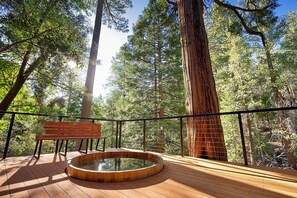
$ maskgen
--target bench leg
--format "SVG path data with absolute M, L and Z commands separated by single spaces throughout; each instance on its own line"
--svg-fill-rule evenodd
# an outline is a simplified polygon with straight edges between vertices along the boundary
M 96 150 L 98 150 L 98 147 L 100 139 L 99 137 L 97 140 L 96 146 Z
M 87 154 L 88 150 L 88 146 L 89 140 L 88 138 L 86 144 L 86 149 L 85 154 Z
M 87 140 L 86 144 L 86 148 L 85 152 L 81 150 L 82 145 L 83 143 L 83 139 L 82 139 L 80 144 L 79 151 L 79 152 L 87 154 L 88 148 L 88 141 L 90 140 L 86 139 Z
M 68 143 L 68 139 L 66 140 L 65 151 L 65 157 L 67 153 Z
M 55 154 L 59 153 L 58 152 L 58 150 L 59 140 L 56 140 L 56 143 Z
M 103 138 L 103 152 L 105 152 L 105 148 L 106 138 Z
M 106 138 L 103 138 L 103 149 L 101 150 L 98 149 L 99 142 L 101 138 L 98 138 L 96 145 L 96 149 L 97 151 L 101 151 L 105 152 L 105 150 Z
M 38 159 L 40 158 L 42 143 L 42 140 L 40 140 L 39 148 L 37 160 Z
M 61 150 L 64 140 L 62 140 L 60 144 L 59 151 L 60 153 L 61 151 Z
M 92 151 L 93 139 L 90 139 L 90 151 Z
M 79 150 L 80 153 L 81 149 L 83 142 L 83 138 L 80 143 Z
M 35 157 L 38 147 L 39 143 L 39 139 L 38 141 L 37 139 L 35 148 L 34 153 L 34 157 Z

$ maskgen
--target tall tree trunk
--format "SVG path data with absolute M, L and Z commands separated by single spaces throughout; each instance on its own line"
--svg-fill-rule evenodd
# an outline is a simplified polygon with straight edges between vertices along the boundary
M 163 89 L 162 78 L 163 74 L 162 65 L 162 53 L 161 30 L 158 31 L 157 39 L 158 39 L 157 45 L 157 49 L 158 57 L 157 55 L 158 68 L 157 73 L 158 81 L 158 116 L 159 118 L 163 118 L 164 116 L 164 107 L 162 106 L 163 104 L 162 102 L 164 97 L 163 94 Z M 165 136 L 162 126 L 159 130 L 158 135 L 158 152 L 163 153 L 165 152 Z M 161 122 L 163 121 L 159 120 L 157 121 Z M 159 26 L 158 26 L 159 28 L 161 27 Z M 159 25 L 159 20 L 158 23 Z
M 250 153 L 250 157 L 251 165 L 255 165 L 256 161 L 255 151 L 254 144 L 254 136 L 252 126 L 252 119 L 250 114 L 247 114 L 247 128 L 249 140 Z M 247 108 L 246 109 L 247 111 Z
M 265 53 L 266 55 L 267 65 L 270 77 L 270 81 L 272 85 L 272 89 L 274 98 L 274 101 L 276 105 L 276 107 L 280 107 L 282 106 L 280 102 L 281 102 L 280 99 L 281 99 L 280 96 L 281 96 L 279 90 L 279 89 L 276 84 L 276 80 L 277 80 L 273 65 L 273 64 L 270 51 L 266 45 L 265 48 Z
M 101 24 L 103 7 L 103 0 L 98 0 L 97 5 L 96 15 L 94 29 L 93 36 L 90 53 L 89 61 L 86 80 L 85 85 L 85 91 L 82 103 L 81 116 L 82 117 L 90 117 L 93 92 L 94 81 L 96 69 L 97 55 L 98 54 L 99 42 L 101 28 Z
M 272 87 L 275 103 L 277 108 L 285 106 L 283 101 L 282 100 L 283 97 L 280 91 L 279 92 L 279 88 L 276 84 L 276 79 L 277 81 L 276 75 L 274 69 L 272 60 L 270 50 L 266 45 L 265 47 L 265 51 L 266 55 L 267 63 L 268 68 L 271 81 Z M 286 153 L 289 165 L 290 166 L 295 169 L 297 168 L 296 165 L 296 161 L 295 156 L 293 151 L 292 153 L 292 147 L 291 143 L 292 143 L 290 139 L 286 140 L 287 139 L 283 138 L 285 143 L 284 144 L 285 153 Z M 284 130 L 288 130 L 289 134 L 293 132 L 288 129 L 290 129 L 289 122 L 286 122 L 286 115 L 284 111 L 280 111 L 279 113 L 279 117 L 280 127 Z M 290 119 L 290 116 L 287 118 Z
M 96 70 L 97 57 L 99 45 L 100 34 L 101 30 L 101 26 L 103 7 L 103 0 L 98 0 L 97 3 L 97 7 L 95 21 L 93 35 L 91 47 L 90 52 L 88 67 L 85 85 L 85 90 L 82 103 L 81 113 L 81 117 L 90 117 L 93 93 L 93 89 Z M 75 148 L 78 149 L 81 141 L 77 141 Z M 82 148 L 86 147 L 86 141 L 84 141 L 82 147 Z M 79 120 L 82 122 L 86 122 L 88 120 L 83 119 Z
M 203 0 L 178 0 L 177 2 L 179 19 L 181 30 L 181 42 L 184 80 L 186 100 L 186 111 L 187 115 L 209 113 L 215 113 L 219 112 L 219 107 L 213 74 L 211 66 L 210 57 L 206 32 L 203 17 Z M 204 117 L 188 118 L 187 123 L 188 143 L 190 156 L 197 157 L 202 157 L 220 160 L 227 160 L 227 154 L 224 139 L 223 130 L 221 124 L 220 116 L 210 116 L 208 117 Z
M 45 55 L 43 50 L 41 50 L 41 54 L 40 55 L 36 60 L 31 63 L 29 67 L 25 70 L 26 67 L 31 53 L 31 50 L 28 50 L 25 54 L 22 62 L 21 67 L 15 81 L 13 85 L 10 89 L 9 91 L 1 102 L 0 105 L 0 110 L 3 111 L 7 111 L 7 110 L 21 89 L 27 79 L 36 68 L 37 67 L 43 62 L 47 59 L 47 56 Z M 4 115 L 5 114 L 0 114 L 0 121 Z

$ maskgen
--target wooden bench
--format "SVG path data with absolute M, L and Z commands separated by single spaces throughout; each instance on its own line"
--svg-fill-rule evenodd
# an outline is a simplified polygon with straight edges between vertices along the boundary
M 65 151 L 65 156 L 67 153 L 68 140 L 81 140 L 80 146 L 79 148 L 79 152 L 83 152 L 81 150 L 83 140 L 87 140 L 86 145 L 86 149 L 85 153 L 87 154 L 89 139 L 91 139 L 90 150 L 92 150 L 93 139 L 97 139 L 96 150 L 98 150 L 98 146 L 100 139 L 103 139 L 103 148 L 101 151 L 105 151 L 106 136 L 101 136 L 101 124 L 96 123 L 82 122 L 59 122 L 50 121 L 41 123 L 43 128 L 43 135 L 36 135 L 36 145 L 34 154 L 35 158 L 37 149 L 38 149 L 38 154 L 37 158 L 41 157 L 40 156 L 41 150 L 43 140 L 56 140 L 56 146 L 55 153 L 57 154 L 58 150 L 59 140 L 62 140 L 59 150 L 60 153 L 63 143 L 63 141 L 66 140 Z M 39 150 L 38 148 L 39 144 Z

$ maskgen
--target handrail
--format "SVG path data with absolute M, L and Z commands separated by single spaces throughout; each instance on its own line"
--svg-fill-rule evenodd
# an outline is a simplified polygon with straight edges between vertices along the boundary
M 91 118 L 75 116 L 67 115 L 54 115 L 56 116 L 45 114 L 32 113 L 24 112 L 20 112 L 4 111 L 0 111 L 0 114 L 11 114 L 12 116 L 10 120 L 10 123 L 7 135 L 5 146 L 2 159 L 6 159 L 8 151 L 10 141 L 12 132 L 12 130 L 15 118 L 15 115 L 20 115 L 35 116 L 52 117 L 58 117 L 59 121 L 62 121 L 63 118 L 71 118 L 83 120 L 81 119 L 90 120 L 93 122 L 96 120 L 99 121 L 112 121 L 110 122 L 117 121 L 112 119 L 98 118 Z
M 101 118 L 85 117 L 76 116 L 68 115 L 53 115 L 38 113 L 19 112 L 7 111 L 1 111 L 0 109 L 0 114 L 7 114 L 24 115 L 36 116 L 51 117 L 66 118 L 83 119 L 89 120 L 108 121 L 118 121 L 120 120 L 111 119 Z
M 240 111 L 223 112 L 215 113 L 196 114 L 192 115 L 174 116 L 170 116 L 159 118 L 150 118 L 130 119 L 121 119 L 123 120 L 113 119 L 100 118 L 84 117 L 68 115 L 53 115 L 33 113 L 21 112 L 4 111 L 0 111 L 0 114 L 16 114 L 25 115 L 40 116 L 51 117 L 49 116 L 56 117 L 68 118 L 83 119 L 109 121 L 120 121 L 124 122 L 129 121 L 134 121 L 153 120 L 172 119 L 180 118 L 195 117 L 211 116 L 220 115 L 227 115 L 236 114 L 241 113 L 239 114 L 253 113 L 268 112 L 277 111 L 296 110 L 297 110 L 297 106 L 292 106 L 292 107 L 272 108 L 263 109 L 259 109 Z
M 64 118 L 84 119 L 89 120 L 96 121 L 94 120 L 101 121 L 106 121 L 117 122 L 116 129 L 116 148 L 121 148 L 122 134 L 122 127 L 124 122 L 139 121 L 143 121 L 144 125 L 143 127 L 144 132 L 143 137 L 143 150 L 146 151 L 146 121 L 151 120 L 180 119 L 180 129 L 181 143 L 180 141 L 181 147 L 181 156 L 184 156 L 183 135 L 183 127 L 182 120 L 183 118 L 198 117 L 210 116 L 227 115 L 238 115 L 239 126 L 242 144 L 243 153 L 243 157 L 245 165 L 248 165 L 247 158 L 247 152 L 246 152 L 244 136 L 241 117 L 241 114 L 256 113 L 267 112 L 282 111 L 293 110 L 297 110 L 297 107 L 283 107 L 281 108 L 276 108 L 260 109 L 241 111 L 227 112 L 211 113 L 192 115 L 175 116 L 171 116 L 159 118 L 152 118 L 130 119 L 125 119 L 121 120 L 101 118 L 84 117 L 68 115 L 53 115 L 33 113 L 23 112 L 1 111 L 0 110 L 0 114 L 10 114 L 12 115 L 7 135 L 4 153 L 3 154 L 3 158 L 4 160 L 7 156 L 8 149 L 12 131 L 12 128 L 14 123 L 15 115 L 26 115 L 35 116 L 54 117 L 58 117 L 60 121 Z
M 154 120 L 171 119 L 183 118 L 194 117 L 202 117 L 207 116 L 224 115 L 229 115 L 241 113 L 240 114 L 254 113 L 267 112 L 278 111 L 293 110 L 297 110 L 297 106 L 295 107 L 288 107 L 276 108 L 260 109 L 241 111 L 225 112 L 213 113 L 197 114 L 191 115 L 175 116 L 171 116 L 159 118 L 146 118 L 136 119 L 118 120 L 119 121 L 123 121 L 121 122 L 130 121 L 137 121 L 150 120 Z

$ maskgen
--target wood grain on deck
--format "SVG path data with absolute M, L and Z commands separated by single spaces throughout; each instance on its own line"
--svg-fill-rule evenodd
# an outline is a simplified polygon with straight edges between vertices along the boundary
M 50 197 L 112 197 L 118 198 L 125 197 L 134 197 L 138 198 L 145 197 L 160 198 L 169 197 L 297 197 L 297 171 L 263 167 L 248 167 L 234 164 L 208 160 L 170 155 L 162 155 L 165 167 L 161 173 L 147 178 L 135 181 L 107 183 L 83 181 L 68 177 L 64 172 L 66 166 L 67 160 L 64 156 L 49 154 L 44 154 L 37 160 L 31 156 L 25 157 L 9 157 L 5 160 L 0 160 L 0 197 L 39 197 L 43 198 Z M 80 154 L 77 152 L 72 152 L 66 157 L 70 158 Z

